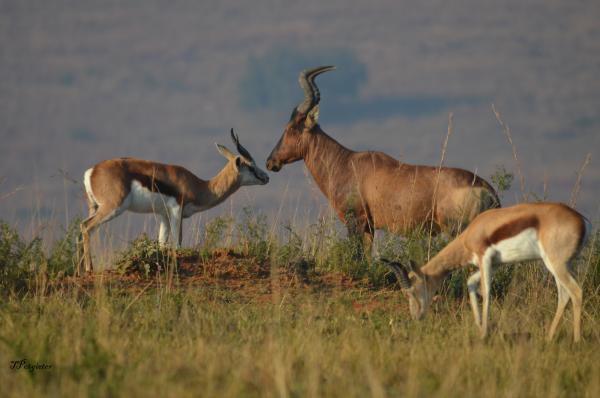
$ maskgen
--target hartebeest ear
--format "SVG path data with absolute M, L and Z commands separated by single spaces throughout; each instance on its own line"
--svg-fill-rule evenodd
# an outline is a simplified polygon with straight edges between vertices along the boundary
M 229 161 L 237 157 L 236 156 L 235 154 L 234 154 L 228 149 L 224 146 L 220 144 L 217 143 L 215 144 L 220 154 L 223 156 Z
M 319 112 L 319 106 L 315 105 L 309 112 L 306 117 L 305 122 L 305 129 L 310 130 L 316 125 L 318 124 Z

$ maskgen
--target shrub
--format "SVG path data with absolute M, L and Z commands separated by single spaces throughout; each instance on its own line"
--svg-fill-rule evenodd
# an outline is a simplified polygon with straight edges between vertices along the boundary
M 226 231 L 230 228 L 233 222 L 233 219 L 229 217 L 216 217 L 211 221 L 206 223 L 205 228 L 204 240 L 202 248 L 205 253 L 212 253 L 217 249 L 223 246 Z
M 494 172 L 490 177 L 492 183 L 497 192 L 501 196 L 506 191 L 510 190 L 512 183 L 514 179 L 514 174 L 506 170 L 504 166 L 500 165 L 501 166 L 497 166 Z
M 80 234 L 80 229 L 81 219 L 75 218 L 66 229 L 64 237 L 54 242 L 49 254 L 47 261 L 47 267 L 46 271 L 51 278 L 58 278 L 65 275 L 73 275 L 76 271 L 79 247 L 77 242 Z
M 315 270 L 315 260 L 310 253 L 306 253 L 303 247 L 303 241 L 299 234 L 295 232 L 290 223 L 283 228 L 288 232 L 286 242 L 276 247 L 275 256 L 275 263 L 279 266 L 283 267 L 292 271 L 304 280 L 308 280 L 309 274 Z
M 40 276 L 55 279 L 67 275 L 71 275 L 75 272 L 77 253 L 77 238 L 79 231 L 79 220 L 75 219 L 68 227 L 63 238 L 54 242 L 47 256 L 44 252 L 41 238 L 37 237 L 33 239 L 28 243 L 21 237 L 17 231 L 5 222 L 0 221 L 0 288 L 4 291 L 28 291 L 35 276 Z
M 166 270 L 171 261 L 175 260 L 175 253 L 172 249 L 165 247 L 161 247 L 158 241 L 149 239 L 146 234 L 141 234 L 126 250 L 121 253 L 121 256 L 116 265 L 119 272 L 129 274 L 133 273 L 143 275 L 147 277 Z
M 266 215 L 259 213 L 255 213 L 251 207 L 244 207 L 242 210 L 242 218 L 236 225 L 236 230 L 238 234 L 241 253 L 245 256 L 255 257 L 260 262 L 265 261 L 268 257 L 270 249 L 270 245 L 267 239 L 267 232 Z
M 29 243 L 24 242 L 16 230 L 6 223 L 0 220 L 0 287 L 2 291 L 17 290 L 22 290 L 27 288 L 31 277 L 38 264 L 44 259 L 40 239 L 34 239 Z

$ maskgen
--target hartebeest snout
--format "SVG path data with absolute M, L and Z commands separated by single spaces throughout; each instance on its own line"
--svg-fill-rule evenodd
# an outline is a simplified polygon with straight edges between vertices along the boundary
M 346 148 L 324 132 L 318 125 L 320 93 L 314 79 L 320 74 L 335 69 L 332 65 L 301 71 L 298 81 L 305 94 L 305 100 L 295 108 L 281 138 L 272 151 L 266 162 L 267 170 L 278 172 L 282 166 L 302 159 L 319 187 L 348 229 L 349 234 L 361 236 L 369 248 L 376 228 L 384 228 L 399 233 L 418 228 L 432 221 L 437 230 L 459 230 L 484 210 L 500 206 L 496 192 L 486 181 L 466 170 L 454 168 L 411 165 L 399 161 L 381 152 L 370 151 L 356 152 Z
M 217 144 L 217 149 L 228 161 L 224 168 L 214 177 L 207 181 L 201 179 L 183 167 L 138 159 L 128 158 L 111 159 L 99 163 L 86 171 L 84 175 L 84 182 L 90 216 L 82 222 L 81 227 L 83 242 L 83 258 L 86 271 L 92 271 L 92 262 L 89 247 L 89 234 L 100 225 L 116 217 L 127 210 L 139 213 L 153 213 L 158 215 L 160 223 L 159 240 L 162 245 L 170 238 L 172 243 L 179 247 L 182 239 L 182 219 L 220 204 L 242 186 L 259 185 L 268 184 L 269 176 L 258 167 L 250 154 L 241 144 L 232 129 L 231 138 L 236 146 L 239 156 L 234 154 L 224 146 Z
M 458 269 L 473 265 L 479 268 L 468 280 L 468 287 L 471 305 L 475 320 L 484 338 L 487 334 L 492 270 L 492 265 L 537 259 L 542 259 L 546 267 L 554 276 L 558 291 L 558 306 L 548 333 L 548 341 L 553 338 L 562 315 L 570 299 L 573 303 L 573 337 L 576 342 L 580 340 L 580 331 L 582 300 L 582 290 L 570 273 L 569 266 L 589 237 L 592 227 L 588 220 L 570 207 L 560 203 L 528 203 L 506 208 L 489 210 L 481 214 L 456 238 L 420 269 L 395 263 L 388 263 L 396 274 L 403 290 L 408 296 L 412 318 L 418 319 L 423 317 L 430 305 L 433 296 L 446 275 Z M 478 290 L 483 298 L 483 316 L 480 310 L 477 298 Z

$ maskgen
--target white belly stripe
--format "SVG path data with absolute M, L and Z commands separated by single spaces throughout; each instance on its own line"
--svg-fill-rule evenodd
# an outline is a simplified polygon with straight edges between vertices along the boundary
M 496 253 L 496 258 L 498 262 L 506 263 L 526 260 L 540 258 L 541 254 L 536 228 L 528 228 L 513 237 L 503 240 L 491 246 L 488 250 L 494 250 Z
M 173 209 L 177 208 L 178 204 L 175 198 L 170 196 L 148 190 L 138 180 L 133 180 L 131 186 L 131 190 L 129 194 L 122 204 L 124 209 L 139 213 L 155 213 L 164 214 Z

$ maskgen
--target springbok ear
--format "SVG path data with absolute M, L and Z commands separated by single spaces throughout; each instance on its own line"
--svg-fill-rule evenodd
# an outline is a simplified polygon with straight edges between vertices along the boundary
M 228 149 L 224 146 L 220 144 L 216 143 L 215 146 L 216 144 L 217 149 L 222 156 L 223 156 L 229 161 L 235 158 L 237 156 L 234 154 Z
M 316 125 L 318 124 L 319 112 L 319 106 L 315 105 L 309 112 L 306 117 L 305 124 L 305 129 L 310 130 Z

